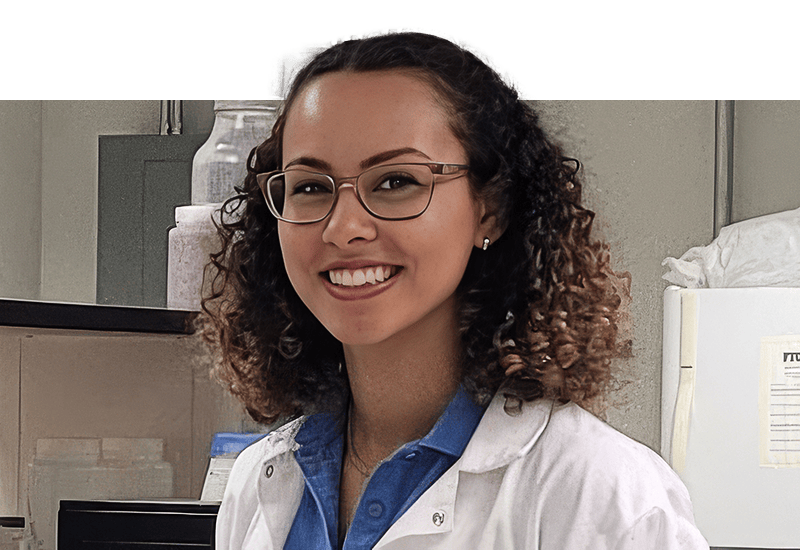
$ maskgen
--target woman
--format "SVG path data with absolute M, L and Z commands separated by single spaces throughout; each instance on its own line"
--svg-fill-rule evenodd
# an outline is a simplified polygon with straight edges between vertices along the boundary
M 658 456 L 612 429 L 581 408 L 603 397 L 611 380 L 611 360 L 620 353 L 616 329 L 627 281 L 610 270 L 606 248 L 590 237 L 593 214 L 581 206 L 578 166 L 545 137 L 533 112 L 480 59 L 445 40 L 423 34 L 395 34 L 341 43 L 317 55 L 296 77 L 270 138 L 254 150 L 241 194 L 225 204 L 221 232 L 225 247 L 213 261 L 218 271 L 212 296 L 206 302 L 206 337 L 219 352 L 217 373 L 258 422 L 290 421 L 242 453 L 233 469 L 218 520 L 218 548 L 708 548 L 695 528 L 686 489 Z

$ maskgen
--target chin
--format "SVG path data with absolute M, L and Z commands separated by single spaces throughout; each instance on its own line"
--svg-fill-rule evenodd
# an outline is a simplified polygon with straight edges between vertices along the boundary
M 367 333 L 354 333 L 351 331 L 336 331 L 338 332 L 331 332 L 335 339 L 346 346 L 367 346 L 381 343 L 387 339 L 387 336 L 383 334 Z
M 393 330 L 388 327 L 379 326 L 373 321 L 370 323 L 366 323 L 361 327 L 351 325 L 345 326 L 341 323 L 337 323 L 325 326 L 334 338 L 346 346 L 366 346 L 378 344 L 387 340 L 400 331 L 400 328 Z

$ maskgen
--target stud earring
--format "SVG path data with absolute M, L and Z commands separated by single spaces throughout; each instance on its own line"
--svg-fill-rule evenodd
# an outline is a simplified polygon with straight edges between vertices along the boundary
M 491 243 L 490 239 L 487 237 L 485 237 L 483 241 L 482 251 L 486 251 Z

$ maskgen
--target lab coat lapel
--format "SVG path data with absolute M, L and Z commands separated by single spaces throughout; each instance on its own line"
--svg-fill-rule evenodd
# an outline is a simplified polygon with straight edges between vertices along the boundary
M 478 474 L 506 466 L 514 460 L 527 454 L 535 444 L 547 426 L 554 407 L 554 401 L 543 399 L 528 403 L 523 403 L 521 410 L 515 414 L 507 414 L 504 409 L 505 399 L 501 396 L 495 396 L 457 464 L 462 471 Z
M 446 533 L 453 529 L 453 520 L 458 482 L 458 469 L 456 464 L 449 469 L 426 491 L 418 499 L 388 530 L 375 547 L 376 550 L 383 547 L 400 538 L 411 535 L 426 535 Z
M 259 507 L 269 534 L 269 549 L 279 549 L 283 547 L 292 525 L 304 491 L 305 483 L 302 471 L 294 456 L 294 452 L 298 445 L 293 439 L 305 419 L 299 419 L 268 435 L 274 440 L 272 450 L 262 461 L 258 483 L 258 497 Z M 260 542 L 258 548 L 264 548 L 264 534 L 260 534 L 260 541 L 258 537 L 253 539 Z
M 514 460 L 528 453 L 546 428 L 553 408 L 553 401 L 543 400 L 524 404 L 520 413 L 513 417 L 504 411 L 505 398 L 495 396 L 460 459 L 437 480 L 390 528 L 374 548 L 380 549 L 405 536 L 444 534 L 453 531 L 460 472 L 480 475 L 506 466 Z

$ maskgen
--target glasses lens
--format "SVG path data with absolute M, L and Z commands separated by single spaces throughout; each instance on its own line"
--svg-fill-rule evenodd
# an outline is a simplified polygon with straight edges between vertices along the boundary
M 364 172 L 358 180 L 359 192 L 364 203 L 371 211 L 379 216 L 389 218 L 400 218 L 416 216 L 425 210 L 430 200 L 433 187 L 433 175 L 429 167 L 425 165 L 406 165 L 396 164 L 376 167 Z
M 330 209 L 334 198 L 334 185 L 332 180 L 324 175 L 302 170 L 287 170 L 286 172 L 276 175 L 269 179 L 266 186 L 269 199 L 278 214 L 285 219 L 299 222 L 316 220 L 324 217 Z

